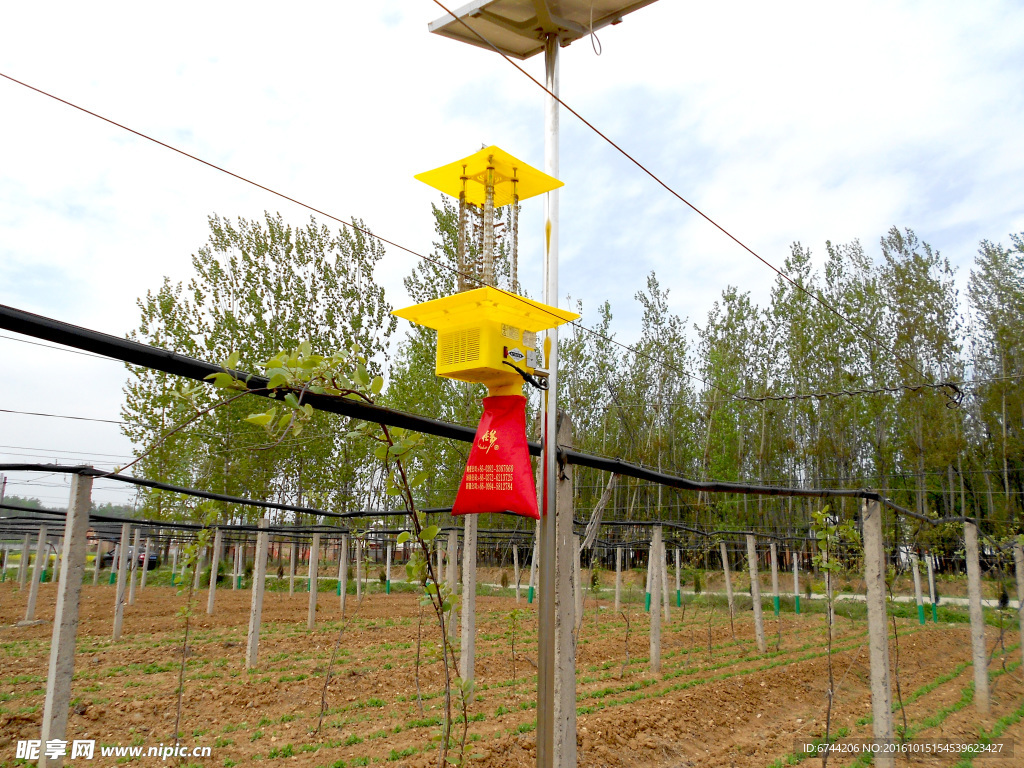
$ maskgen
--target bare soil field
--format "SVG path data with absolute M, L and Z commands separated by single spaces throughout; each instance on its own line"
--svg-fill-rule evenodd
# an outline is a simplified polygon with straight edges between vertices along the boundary
M 421 616 L 417 595 L 403 592 L 349 596 L 348 616 L 342 625 L 337 595 L 320 593 L 317 630 L 306 630 L 307 594 L 266 593 L 258 668 L 245 670 L 244 648 L 250 601 L 248 591 L 218 590 L 215 616 L 205 615 L 205 591 L 191 619 L 180 727 L 184 745 L 211 747 L 211 757 L 177 764 L 211 766 L 260 764 L 336 768 L 374 764 L 423 767 L 436 765 L 443 679 L 437 631 L 429 608 Z M 736 767 L 796 764 L 795 744 L 824 734 L 828 673 L 823 613 L 766 615 L 768 654 L 757 654 L 750 610 L 740 611 L 731 623 L 726 610 L 697 598 L 663 625 L 662 674 L 648 672 L 648 618 L 640 601 L 614 616 L 611 600 L 587 598 L 578 644 L 578 745 L 580 766 Z M 114 588 L 85 586 L 68 739 L 97 739 L 97 743 L 152 746 L 173 742 L 184 623 L 179 611 L 186 599 L 169 587 L 147 587 L 125 611 L 124 637 L 111 641 Z M 900 619 L 898 625 L 898 681 L 912 738 L 979 740 L 979 726 L 1018 740 L 1018 756 L 976 760 L 984 768 L 1024 765 L 1024 695 L 1017 632 L 989 627 L 988 644 L 993 650 L 992 715 L 981 719 L 974 712 L 969 632 L 967 624 L 919 625 Z M 477 696 L 470 709 L 468 757 L 479 768 L 524 767 L 535 765 L 536 607 L 527 604 L 524 591 L 518 606 L 511 596 L 477 596 Z M 19 628 L 25 597 L 13 582 L 0 585 L 0 766 L 14 766 L 16 740 L 39 737 L 55 588 L 40 586 L 39 625 Z M 839 616 L 835 629 L 832 664 L 836 686 L 831 728 L 854 738 L 870 738 L 866 623 Z M 322 726 L 316 733 L 326 670 L 342 629 Z M 914 765 L 955 765 L 956 757 L 912 761 Z M 139 766 L 163 763 L 158 757 L 131 758 Z M 98 758 L 64 763 L 78 766 L 105 765 Z M 832 758 L 828 765 L 850 765 L 853 760 Z

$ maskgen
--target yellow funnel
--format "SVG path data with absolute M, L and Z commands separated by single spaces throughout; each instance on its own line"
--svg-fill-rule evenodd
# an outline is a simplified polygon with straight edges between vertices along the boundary
M 535 333 L 578 319 L 580 315 L 490 287 L 486 286 L 394 311 L 394 315 L 438 331 L 436 375 L 463 381 L 484 383 L 493 393 L 521 384 L 521 378 L 511 364 L 531 374 L 538 368 L 544 368 Z
M 513 203 L 513 192 L 522 200 L 550 191 L 564 185 L 562 182 L 526 164 L 495 146 L 491 146 L 460 160 L 435 169 L 418 174 L 415 178 L 457 199 L 463 189 L 463 176 L 465 180 L 466 201 L 482 207 L 485 200 L 485 179 L 488 169 L 493 169 L 495 185 L 494 194 L 494 206 L 499 207 Z

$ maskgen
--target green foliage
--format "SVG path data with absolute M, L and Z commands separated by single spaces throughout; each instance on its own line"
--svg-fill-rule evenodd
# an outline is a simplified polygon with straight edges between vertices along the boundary
M 291 227 L 279 216 L 266 215 L 260 220 L 210 218 L 209 242 L 193 256 L 193 276 L 186 285 L 168 280 L 139 300 L 140 324 L 130 338 L 202 359 L 224 360 L 226 369 L 252 371 L 256 362 L 269 360 L 279 350 L 296 348 L 303 339 L 320 350 L 348 350 L 354 343 L 366 354 L 367 385 L 372 388 L 381 371 L 395 323 L 381 287 L 373 281 L 373 268 L 385 253 L 379 241 L 347 228 L 334 234 L 312 219 L 305 227 Z M 227 370 L 212 379 L 222 389 L 194 386 L 183 400 L 178 379 L 168 374 L 133 368 L 125 388 L 124 431 L 142 458 L 136 472 L 151 479 L 258 498 L 273 495 L 335 511 L 346 511 L 362 501 L 361 489 L 366 486 L 365 446 L 337 439 L 337 417 L 316 413 L 278 444 L 268 442 L 260 424 L 244 421 L 252 408 L 242 400 L 217 407 L 201 422 L 185 422 L 236 392 Z M 145 516 L 193 519 L 195 508 L 189 501 L 158 491 L 145 491 Z

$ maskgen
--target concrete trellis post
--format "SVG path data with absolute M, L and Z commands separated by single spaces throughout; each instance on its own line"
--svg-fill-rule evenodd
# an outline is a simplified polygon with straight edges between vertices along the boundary
M 621 612 L 621 607 L 622 570 L 622 547 L 616 547 L 615 552 L 616 567 L 615 586 L 615 596 L 614 609 L 617 616 Z
M 348 573 L 349 543 L 350 539 L 348 534 L 343 534 L 339 563 L 338 582 L 338 593 L 340 600 L 340 608 L 343 619 L 345 615 L 347 593 Z
M 918 558 L 916 554 L 911 554 L 911 567 L 914 585 L 915 599 L 919 621 L 922 626 L 926 623 L 925 612 L 923 602 L 922 589 Z
M 151 550 L 152 541 L 150 537 L 147 537 L 145 542 L 144 551 L 144 556 L 141 576 L 140 585 L 140 589 L 145 588 L 147 580 L 149 558 Z
M 99 581 L 99 577 L 101 569 L 102 543 L 102 540 L 97 540 L 96 551 L 94 560 L 93 577 L 93 585 L 97 585 Z
M 264 517 L 259 522 L 259 530 L 257 537 L 251 594 L 251 603 L 250 618 L 247 637 L 246 668 L 250 669 L 256 666 L 258 655 L 258 650 L 261 620 L 265 583 L 269 535 L 267 529 L 270 524 L 269 518 Z
M 735 630 L 734 623 L 735 613 L 734 598 L 731 580 L 731 572 L 726 544 L 723 540 L 720 544 L 720 549 L 729 611 L 731 632 L 734 640 L 735 638 Z
M 659 568 L 664 566 L 659 563 L 662 543 L 662 527 L 658 525 L 653 527 L 648 569 L 649 579 L 652 584 L 650 591 L 651 602 L 649 611 L 650 629 L 649 636 L 650 670 L 652 674 L 661 674 L 661 608 L 660 604 L 662 590 L 657 588 L 660 577 Z
M 458 611 L 455 598 L 457 591 L 458 582 L 457 573 L 458 549 L 458 532 L 454 529 L 449 532 L 447 543 L 447 564 L 446 577 L 452 605 L 448 619 L 448 633 L 450 641 L 454 641 L 458 619 Z
M 572 465 L 566 465 L 558 474 L 555 487 L 554 554 L 554 627 L 553 681 L 554 697 L 552 709 L 553 719 L 553 765 L 557 768 L 573 768 L 577 765 L 576 666 L 576 629 L 582 617 L 582 586 L 579 573 L 579 540 L 573 533 L 573 501 L 574 475 Z M 556 443 L 570 450 L 573 446 L 572 421 L 560 411 L 557 415 Z
M 766 644 L 763 623 L 761 596 L 758 567 L 758 559 L 754 534 L 746 534 L 746 542 L 750 577 L 755 629 L 755 634 L 758 651 L 763 654 L 766 652 Z
M 674 548 L 675 579 L 676 601 L 676 607 L 681 607 L 681 577 L 680 568 L 681 556 L 679 548 Z
M 19 565 L 19 588 L 24 589 L 28 576 L 29 563 L 30 559 L 31 534 L 25 533 L 23 540 Z
M 30 622 L 35 621 L 35 613 L 39 587 L 42 574 L 47 534 L 47 527 L 44 525 L 39 528 L 36 552 L 36 557 L 33 570 L 31 583 L 29 586 L 29 593 L 26 611 L 25 622 Z
M 179 552 L 179 548 L 176 543 L 172 548 L 171 586 L 176 586 L 176 577 Z M 112 560 L 112 569 L 113 565 L 114 560 Z
M 362 548 L 363 542 L 361 538 L 357 538 L 356 543 L 356 571 L 355 575 L 357 604 L 361 601 L 362 597 L 363 548 Z
M 658 567 L 660 574 L 660 582 L 662 590 L 662 601 L 664 613 L 664 618 L 667 623 L 671 621 L 670 604 L 670 598 L 667 565 L 667 551 L 663 539 L 659 548 L 658 563 Z
M 298 546 L 297 542 L 293 541 L 290 546 L 289 565 L 289 595 L 293 595 L 296 575 L 296 562 L 298 555 Z
M 797 552 L 793 552 L 793 571 L 794 593 L 794 608 L 796 615 L 801 613 L 799 574 L 799 555 Z
M 584 609 L 584 586 L 582 582 L 581 567 L 580 539 L 578 535 L 573 535 L 571 538 L 573 550 L 573 583 L 574 605 L 574 619 L 573 626 L 578 627 L 582 620 Z
M 208 589 L 208 598 L 206 611 L 208 615 L 214 615 L 216 587 L 223 547 L 223 541 L 222 530 L 219 528 L 215 528 L 211 562 L 211 571 Z M 147 553 L 148 551 L 148 541 L 147 543 Z
M 1024 639 L 1024 548 L 1019 541 L 1013 546 L 1013 553 L 1015 565 L 1016 587 L 1018 602 L 1018 609 L 1019 637 Z M 1022 664 L 1024 664 L 1024 642 L 1020 642 L 1021 648 Z
M 443 563 L 444 555 L 444 549 L 442 546 L 442 540 L 439 536 L 434 539 L 433 544 L 435 551 L 436 564 L 435 571 L 436 578 L 439 583 L 444 583 L 444 577 Z
M 651 607 L 652 576 L 655 558 L 655 552 L 653 548 L 653 537 L 648 548 L 648 558 L 645 582 L 645 611 L 649 612 Z
M 461 635 L 460 674 L 463 680 L 474 680 L 475 645 L 476 625 L 475 627 L 477 541 L 478 515 L 464 515 L 464 538 L 462 558 L 462 585 Z
M 237 540 L 234 544 L 233 571 L 232 574 L 232 587 L 234 591 L 240 589 L 241 576 L 242 570 L 241 565 L 242 547 Z
M 933 622 L 937 624 L 937 605 L 938 601 L 935 583 L 934 566 L 933 559 L 930 552 L 926 556 L 926 564 L 929 587 L 929 593 Z
M 873 719 L 873 735 L 876 740 L 892 741 L 893 737 L 892 702 L 885 586 L 886 565 L 883 536 L 881 505 L 879 501 L 864 501 L 862 520 L 869 644 L 871 698 Z M 892 754 L 875 754 L 875 765 L 879 768 L 891 768 L 894 764 Z
M 537 580 L 538 558 L 538 552 L 539 544 L 537 538 L 535 539 L 530 567 L 530 572 L 528 590 L 528 603 L 532 604 L 534 600 Z
M 967 564 L 969 607 L 975 689 L 975 708 L 979 714 L 987 715 L 989 711 L 989 682 L 984 618 L 981 594 L 981 575 L 979 561 L 978 536 L 976 523 L 964 522 L 965 553 Z
M 136 597 L 136 586 L 138 579 L 139 554 L 141 538 L 141 528 L 136 528 L 134 532 L 134 544 L 131 551 L 131 562 L 129 576 L 129 592 L 128 605 L 134 605 Z
M 197 552 L 193 575 L 193 592 L 199 592 L 202 570 L 205 564 L 205 547 Z M 183 563 L 183 573 L 185 568 Z
M 307 628 L 311 630 L 315 629 L 316 623 L 316 615 L 318 592 L 318 571 L 320 552 L 321 533 L 314 533 L 312 539 L 309 555 L 308 569 L 309 587 L 309 598 L 307 622 Z
M 514 584 L 515 600 L 518 605 L 520 599 L 520 574 L 519 549 L 517 545 L 513 543 L 512 547 L 514 574 Z
M 51 579 L 51 583 L 59 583 L 59 576 L 64 566 L 63 559 L 63 537 L 61 537 L 57 543 L 54 554 L 54 571 Z
M 779 578 L 777 543 L 773 541 L 770 544 L 770 558 L 773 594 L 773 603 L 774 615 L 777 617 L 780 613 L 780 601 Z
M 93 477 L 72 475 L 71 490 L 62 548 L 63 572 L 58 588 L 50 651 L 47 681 L 40 737 L 44 745 L 49 740 L 66 740 L 68 712 L 70 704 L 81 591 L 86 564 L 86 553 Z M 47 758 L 44 753 L 38 765 L 45 768 L 62 765 L 62 758 Z
M 388 542 L 386 552 L 385 581 L 385 594 L 390 594 L 391 590 L 391 576 L 392 554 L 392 544 Z
M 113 637 L 115 641 L 120 639 L 122 631 L 125 597 L 125 584 L 128 566 L 128 544 L 131 533 L 131 525 L 125 522 L 122 526 L 120 542 L 118 546 L 116 591 L 115 596 L 115 611 L 113 631 Z

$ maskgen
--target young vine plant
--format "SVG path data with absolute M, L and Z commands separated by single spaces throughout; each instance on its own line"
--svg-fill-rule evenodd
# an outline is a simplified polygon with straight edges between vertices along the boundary
M 409 582 L 423 585 L 421 604 L 432 608 L 440 631 L 445 689 L 442 728 L 439 735 L 438 767 L 464 764 L 469 720 L 468 708 L 473 696 L 473 682 L 459 679 L 456 652 L 448 636 L 447 623 L 451 621 L 454 596 L 438 574 L 430 556 L 432 544 L 440 532 L 438 525 L 429 525 L 425 513 L 418 509 L 414 492 L 429 476 L 418 455 L 423 436 L 412 431 L 370 422 L 361 422 L 346 433 L 347 439 L 374 441 L 374 456 L 385 465 L 386 493 L 400 499 L 408 514 L 410 530 L 400 533 L 397 544 L 415 540 L 417 547 L 406 567 Z M 238 378 L 234 372 L 239 360 L 239 353 L 233 353 L 221 363 L 223 370 L 205 377 L 215 386 L 230 393 L 221 402 L 233 401 L 235 394 L 258 393 L 268 396 L 274 402 L 268 409 L 248 415 L 245 421 L 262 428 L 273 445 L 299 434 L 315 413 L 308 399 L 310 395 L 353 400 L 372 405 L 383 388 L 383 377 L 370 375 L 367 359 L 355 344 L 347 351 L 321 355 L 314 352 L 309 342 L 303 342 L 295 349 L 282 351 L 257 366 L 267 379 L 265 386 L 249 388 L 249 379 Z M 178 396 L 192 403 L 203 388 L 202 383 L 178 389 Z M 457 737 L 454 731 L 456 705 L 462 727 Z

